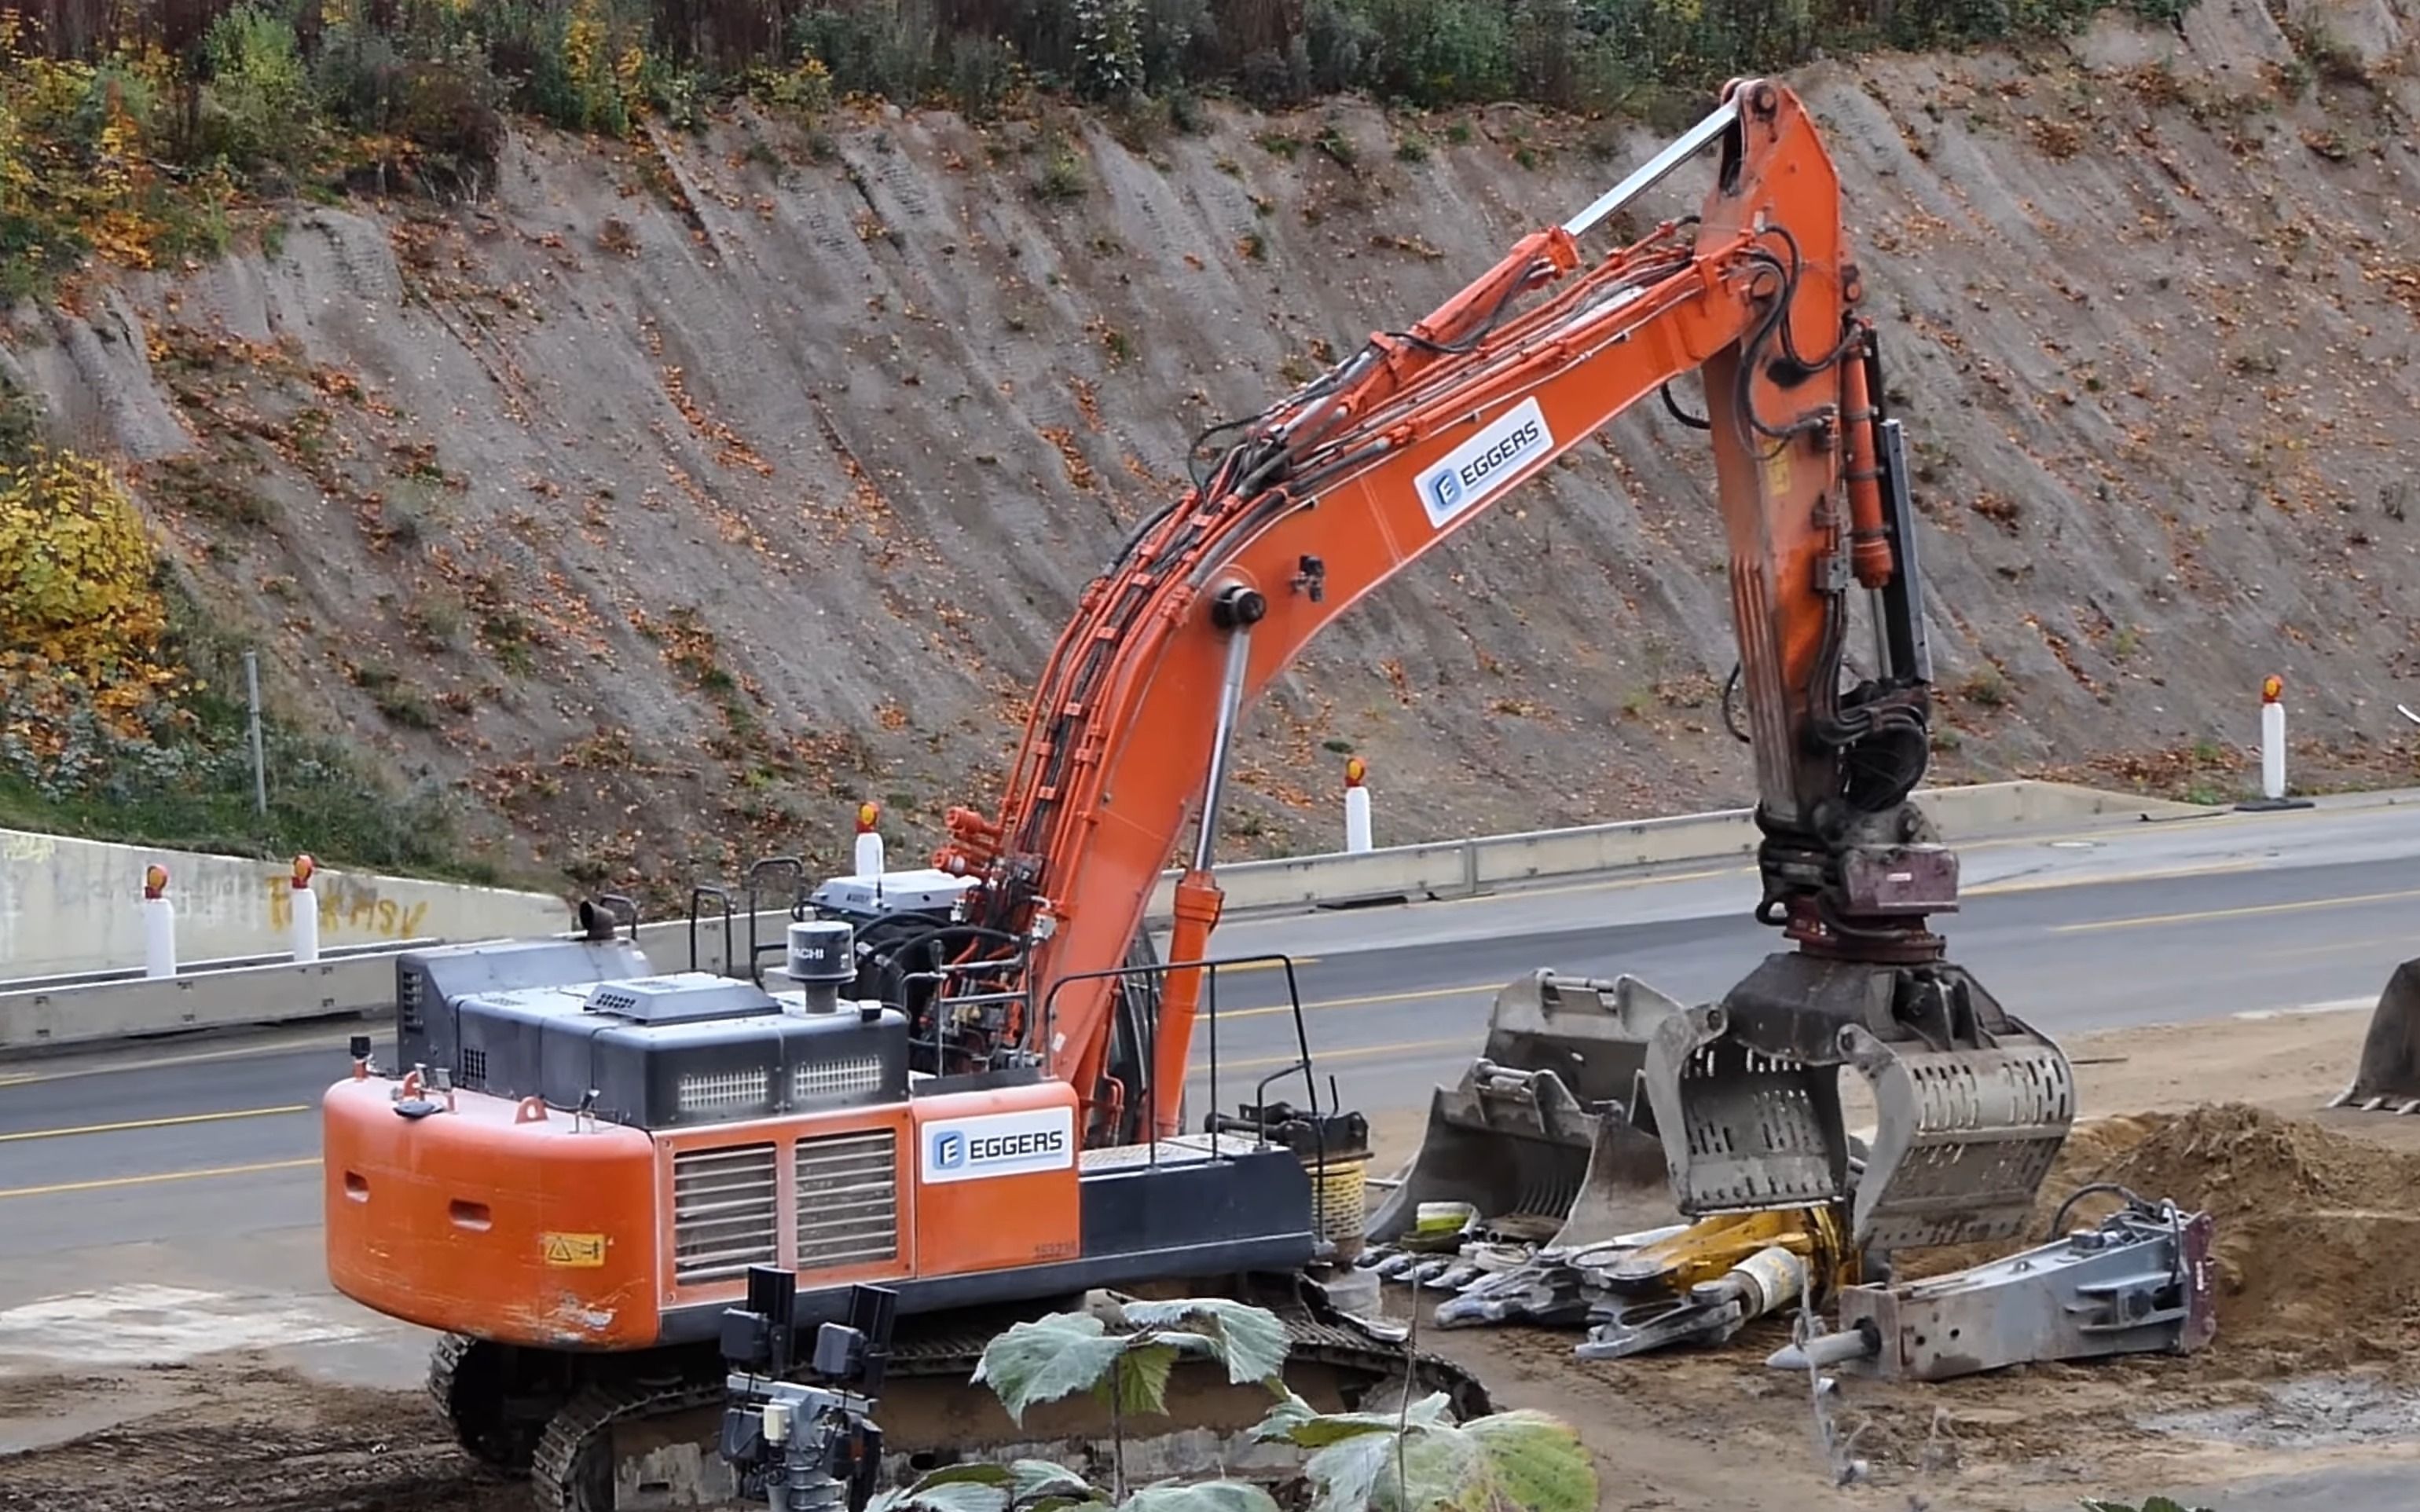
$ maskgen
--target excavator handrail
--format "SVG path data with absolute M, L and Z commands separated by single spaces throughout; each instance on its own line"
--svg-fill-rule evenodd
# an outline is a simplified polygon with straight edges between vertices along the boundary
M 1300 1071 L 1305 1079 L 1310 1110 L 1314 1119 L 1320 1115 L 1320 1102 L 1303 1012 L 1297 967 L 1293 954 L 1282 952 L 1129 964 L 1066 976 L 1054 981 L 1045 993 L 1037 1021 L 1039 1044 L 1055 1044 L 1058 996 L 1064 989 L 1101 980 L 1168 976 L 1181 971 L 1197 973 L 1203 981 L 1208 1001 L 1209 1102 L 1213 1111 L 1218 1107 L 1218 1070 L 1217 984 L 1220 972 L 1271 965 L 1282 970 L 1298 1054 L 1297 1062 L 1274 1072 L 1260 1085 Z M 1142 1024 L 1145 1108 L 1153 1115 L 1145 1126 L 1146 1141 L 1155 1148 L 1162 1131 L 1157 1115 L 1159 1080 L 1156 1048 L 1159 1026 L 1155 1019 Z

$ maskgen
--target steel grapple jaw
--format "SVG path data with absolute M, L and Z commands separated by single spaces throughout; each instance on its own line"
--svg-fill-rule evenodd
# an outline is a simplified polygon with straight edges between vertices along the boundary
M 1637 1086 L 1654 1027 L 1682 1014 L 1682 1005 L 1627 976 L 1609 980 L 1560 977 L 1543 969 L 1512 980 L 1496 996 L 1484 1048 L 1454 1087 L 1436 1088 L 1422 1142 L 1402 1182 L 1368 1220 L 1364 1234 L 1373 1244 L 1395 1243 L 1413 1230 L 1422 1203 L 1466 1203 L 1476 1210 L 1479 1227 L 1503 1237 L 1565 1248 L 1673 1221 L 1664 1148 L 1652 1129 L 1633 1120 L 1646 1112 Z
M 1686 1216 L 1852 1201 L 1852 1242 L 1874 1252 L 2007 1239 L 2028 1228 L 2034 1200 L 2071 1126 L 2076 1100 L 2072 1070 L 2057 1045 L 2007 1013 L 1961 968 L 1946 964 L 1867 964 L 1789 952 L 1771 956 L 1721 1002 L 1668 1018 L 1654 1028 L 1643 1073 L 1680 1211 Z M 1852 1065 L 1869 1082 L 1876 1105 L 1876 1130 L 1864 1161 L 1854 1162 L 1842 1113 L 1838 1070 Z
M 2388 1110 L 2406 1115 L 2420 1113 L 2420 957 L 2399 964 L 2381 995 L 2369 1024 L 2352 1081 L 2327 1106 L 2334 1107 L 2351 1105 L 2369 1111 Z

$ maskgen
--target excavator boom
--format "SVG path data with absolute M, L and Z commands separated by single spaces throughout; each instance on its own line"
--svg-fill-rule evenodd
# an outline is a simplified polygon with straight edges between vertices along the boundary
M 1654 1103 L 1685 1211 L 1819 1200 L 1845 1191 L 1850 1172 L 1830 1072 L 1858 1063 L 1888 1091 L 1877 1149 L 1905 1160 L 1911 1187 L 1869 1171 L 1869 1226 L 1894 1242 L 1945 1242 L 2014 1230 L 2072 1115 L 2065 1059 L 1947 963 L 1925 916 L 1955 908 L 1956 861 L 1905 800 L 1927 768 L 1930 681 L 1898 424 L 1884 416 L 1879 356 L 1842 224 L 1837 173 L 1800 101 L 1777 82 L 1736 81 L 1706 120 L 1570 222 L 1528 235 L 1491 270 L 1409 330 L 1388 333 L 1253 420 L 1195 487 L 1140 529 L 1087 592 L 1047 667 L 998 819 L 957 809 L 939 865 L 975 881 L 967 915 L 981 931 L 960 959 L 992 964 L 985 988 L 1047 1001 L 1021 1040 L 1077 1088 L 1096 1142 L 1176 1132 L 1185 1077 L 1199 974 L 1171 972 L 1145 1035 L 1118 1023 L 1120 980 L 1157 877 L 1191 822 L 1197 838 L 1174 896 L 1173 960 L 1202 960 L 1220 909 L 1212 855 L 1232 737 L 1242 710 L 1326 625 L 1644 397 L 1699 372 L 1714 455 L 1763 844 L 1761 918 L 1795 941 L 1720 1006 L 1672 1022 Z M 1578 239 L 1707 147 L 1721 162 L 1700 214 L 1589 261 Z M 1857 594 L 1870 605 L 1875 674 L 1844 690 L 1844 659 Z M 1986 1174 L 1962 1206 L 1961 1168 Z

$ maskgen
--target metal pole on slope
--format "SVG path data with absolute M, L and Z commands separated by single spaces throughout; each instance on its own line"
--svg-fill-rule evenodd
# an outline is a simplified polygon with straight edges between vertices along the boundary
M 249 710 L 249 735 L 256 787 L 256 807 L 258 813 L 265 816 L 267 811 L 265 768 L 256 652 L 248 649 L 243 654 Z

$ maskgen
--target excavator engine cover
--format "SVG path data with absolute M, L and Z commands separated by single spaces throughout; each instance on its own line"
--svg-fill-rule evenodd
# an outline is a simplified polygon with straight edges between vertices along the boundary
M 1670 1223 L 1675 1214 L 1662 1149 L 1652 1126 L 1633 1121 L 1646 1111 L 1636 1088 L 1654 1026 L 1683 1012 L 1680 1004 L 1626 975 L 1612 980 L 1564 977 L 1541 969 L 1510 981 L 1496 996 L 1483 1050 L 1453 1088 L 1436 1088 L 1423 1140 L 1402 1182 L 1370 1218 L 1364 1235 L 1373 1243 L 1393 1242 L 1413 1230 L 1422 1203 L 1466 1202 L 1478 1211 L 1478 1226 L 1505 1237 L 1566 1247 Z
M 2395 1112 L 2407 1115 L 2420 1113 L 2420 957 L 2400 963 L 2381 994 L 2367 1030 L 2352 1082 L 2327 1105 L 2334 1107 L 2354 1105 L 2370 1112 L 2391 1107 Z
M 1786 951 L 1769 957 L 1720 1003 L 1669 1017 L 1656 1027 L 1645 1074 L 1680 1210 L 1687 1216 L 1854 1200 L 1853 1242 L 1876 1252 L 2001 1240 L 2021 1233 L 2075 1115 L 2072 1069 L 2057 1045 L 2009 1013 L 1955 964 L 1861 963 Z M 1858 1172 L 1844 1127 L 1838 1073 L 1852 1064 L 1871 1083 L 1877 1112 L 1875 1134 Z

